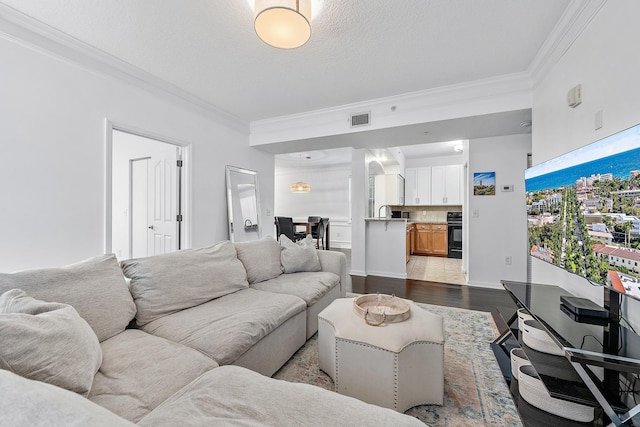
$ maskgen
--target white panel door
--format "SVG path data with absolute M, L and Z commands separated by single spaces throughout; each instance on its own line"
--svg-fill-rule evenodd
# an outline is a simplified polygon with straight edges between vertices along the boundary
M 177 250 L 178 229 L 177 214 L 177 198 L 178 192 L 176 175 L 177 171 L 178 151 L 177 147 L 167 144 L 157 148 L 149 161 L 149 175 L 148 222 L 148 256 L 171 252 Z
M 149 158 L 143 158 L 130 160 L 131 192 L 130 210 L 131 220 L 131 229 L 130 254 L 131 258 L 139 258 L 148 256 L 148 210 L 149 188 Z

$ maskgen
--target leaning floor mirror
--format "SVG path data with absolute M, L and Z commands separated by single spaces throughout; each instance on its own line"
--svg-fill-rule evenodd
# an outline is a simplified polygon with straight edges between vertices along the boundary
M 257 176 L 257 172 L 246 169 L 227 165 L 226 170 L 227 201 L 228 209 L 229 234 L 231 242 L 242 242 L 246 241 L 259 240 L 261 236 L 261 228 L 259 220 L 259 215 L 260 209 Z

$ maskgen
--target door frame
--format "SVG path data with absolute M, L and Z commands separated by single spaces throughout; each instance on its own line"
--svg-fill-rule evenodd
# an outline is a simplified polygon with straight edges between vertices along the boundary
M 104 169 L 104 233 L 103 237 L 105 254 L 112 254 L 112 201 L 113 193 L 112 182 L 113 152 L 113 130 L 131 134 L 168 144 L 182 147 L 182 171 L 177 183 L 180 187 L 181 200 L 179 200 L 182 220 L 179 237 L 181 249 L 192 247 L 192 193 L 191 144 L 131 126 L 113 121 L 105 118 L 105 133 L 104 156 L 105 160 Z

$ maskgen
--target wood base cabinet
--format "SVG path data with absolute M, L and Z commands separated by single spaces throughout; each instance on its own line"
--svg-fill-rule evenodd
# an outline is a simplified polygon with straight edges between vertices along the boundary
M 410 259 L 410 255 L 413 253 L 414 243 L 414 225 L 412 224 L 407 224 L 406 229 L 406 262 L 408 263 Z
M 448 251 L 447 240 L 447 224 L 415 224 L 415 236 L 414 240 L 415 242 L 414 253 L 422 255 L 447 256 Z

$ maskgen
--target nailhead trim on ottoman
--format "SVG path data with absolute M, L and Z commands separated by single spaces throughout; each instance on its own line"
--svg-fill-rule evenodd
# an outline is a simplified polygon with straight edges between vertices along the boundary
M 431 404 L 443 405 L 444 395 L 444 329 L 442 317 L 424 310 L 411 302 L 411 317 L 405 321 L 376 327 L 368 325 L 353 310 L 353 297 L 336 300 L 319 314 L 319 324 L 318 333 L 320 368 L 334 380 L 336 392 L 360 399 L 366 402 L 390 408 L 402 412 L 416 405 Z

